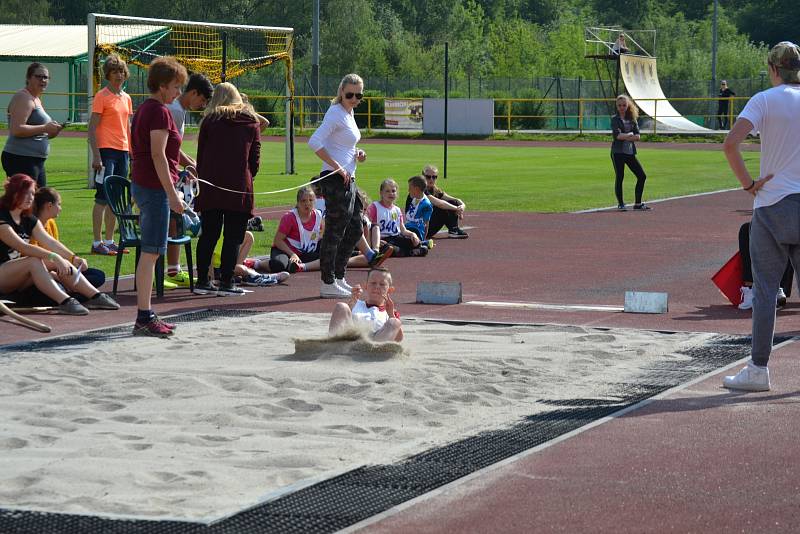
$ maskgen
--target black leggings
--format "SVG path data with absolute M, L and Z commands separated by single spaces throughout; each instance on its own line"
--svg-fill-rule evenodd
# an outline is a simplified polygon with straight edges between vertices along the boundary
M 226 210 L 204 210 L 200 215 L 202 231 L 196 249 L 198 282 L 203 283 L 208 282 L 208 275 L 213 253 L 221 233 L 223 233 L 223 244 L 221 254 L 221 270 L 220 279 L 223 284 L 229 285 L 233 277 L 233 273 L 239 253 L 239 247 L 243 241 L 249 217 L 249 213 Z
M 45 168 L 45 164 L 46 158 L 18 155 L 3 151 L 0 157 L 4 171 L 8 177 L 20 173 L 28 175 L 36 181 L 38 187 L 45 187 L 47 183 Z
M 269 269 L 271 273 L 276 273 L 288 270 L 290 262 L 289 259 L 289 255 L 276 247 L 272 247 L 270 252 Z M 308 263 L 319 259 L 319 251 L 316 250 L 310 253 L 299 253 L 298 256 L 302 263 Z
M 619 205 L 624 205 L 622 184 L 624 176 L 624 166 L 627 165 L 637 178 L 635 189 L 635 204 L 641 204 L 646 175 L 642 167 L 634 155 L 618 153 L 612 153 L 611 157 L 615 172 L 615 193 Z
M 434 206 L 432 214 L 429 223 L 426 238 L 432 238 L 444 225 L 450 230 L 458 228 L 458 216 L 455 210 L 445 210 Z M 459 207 L 463 202 L 456 200 L 448 203 Z

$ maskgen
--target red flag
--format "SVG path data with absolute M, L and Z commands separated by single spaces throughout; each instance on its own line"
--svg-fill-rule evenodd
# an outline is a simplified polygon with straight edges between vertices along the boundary
M 738 306 L 741 301 L 741 294 L 740 289 L 743 284 L 743 272 L 741 256 L 738 250 L 713 277 L 712 275 L 712 280 L 726 298 L 731 302 L 733 306 Z

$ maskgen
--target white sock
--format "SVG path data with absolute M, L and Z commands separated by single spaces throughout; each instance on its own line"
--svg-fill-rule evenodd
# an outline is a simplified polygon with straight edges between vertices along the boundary
M 175 274 L 180 273 L 182 269 L 180 264 L 175 264 L 177 265 L 168 265 L 167 270 L 168 273 L 172 273 Z
M 114 244 L 114 240 L 112 239 L 110 240 L 103 240 L 103 243 L 106 245 L 110 245 Z
M 95 247 L 98 247 L 102 242 L 102 240 L 100 241 L 93 241 L 93 245 L 91 246 Z

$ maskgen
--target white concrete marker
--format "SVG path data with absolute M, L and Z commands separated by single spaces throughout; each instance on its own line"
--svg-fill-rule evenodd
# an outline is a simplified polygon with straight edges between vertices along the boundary
M 417 303 L 431 304 L 457 304 L 462 302 L 462 286 L 460 282 L 419 282 L 417 287 L 416 300 Z
M 668 293 L 626 291 L 625 296 L 624 312 L 629 313 L 651 313 L 655 314 L 666 313 L 668 310 Z

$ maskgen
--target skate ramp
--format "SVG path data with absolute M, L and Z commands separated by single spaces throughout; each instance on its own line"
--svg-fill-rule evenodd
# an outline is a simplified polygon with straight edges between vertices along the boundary
M 622 78 L 628 93 L 638 106 L 642 112 L 654 119 L 658 123 L 672 129 L 684 131 L 702 131 L 706 132 L 710 130 L 691 121 L 680 114 L 666 99 L 658 78 L 656 58 L 622 54 L 620 58 L 620 67 Z

